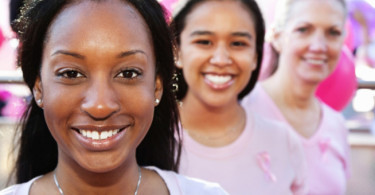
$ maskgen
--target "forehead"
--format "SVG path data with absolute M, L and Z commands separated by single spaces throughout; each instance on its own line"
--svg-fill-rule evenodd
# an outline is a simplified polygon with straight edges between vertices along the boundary
M 337 0 L 295 0 L 291 5 L 289 12 L 288 22 L 310 22 L 317 21 L 329 23 L 332 25 L 337 25 L 342 26 L 345 21 L 345 17 L 346 13 L 343 4 Z
M 198 28 L 201 27 L 206 29 L 219 30 L 229 29 L 238 30 L 246 30 L 250 28 L 253 29 L 254 27 L 254 23 L 252 19 L 252 15 L 248 9 L 239 1 L 231 1 L 227 0 L 221 1 L 213 0 L 215 1 L 205 1 L 196 5 L 188 15 L 187 15 L 185 28 L 193 26 Z
M 125 40 L 129 43 L 133 43 L 142 42 L 151 44 L 151 36 L 147 26 L 141 16 L 134 7 L 126 3 L 118 1 L 105 1 L 99 2 L 95 1 L 83 1 L 83 2 L 72 4 L 62 10 L 54 20 L 49 28 L 47 42 L 52 41 L 59 41 L 64 44 L 64 40 L 69 40 L 73 42 L 89 44 L 94 41 L 100 41 L 108 44 L 101 45 L 102 47 L 109 46 L 114 43 Z

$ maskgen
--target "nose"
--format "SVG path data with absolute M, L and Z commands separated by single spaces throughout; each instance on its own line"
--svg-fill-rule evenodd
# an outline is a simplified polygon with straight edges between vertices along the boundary
M 219 45 L 214 51 L 211 58 L 209 62 L 212 64 L 220 66 L 224 66 L 232 64 L 233 62 L 227 49 L 224 45 Z
M 323 52 L 327 51 L 327 40 L 323 33 L 316 33 L 312 40 L 311 41 L 310 46 L 310 50 L 312 51 L 319 52 Z
M 91 85 L 86 89 L 84 100 L 81 106 L 81 110 L 92 118 L 96 120 L 104 120 L 108 118 L 120 110 L 120 104 L 113 86 L 108 83 L 108 81 L 99 80 L 93 81 Z

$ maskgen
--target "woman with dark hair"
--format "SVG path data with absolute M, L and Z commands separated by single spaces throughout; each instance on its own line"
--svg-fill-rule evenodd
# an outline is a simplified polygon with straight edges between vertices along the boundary
M 277 62 L 277 68 L 271 76 L 257 85 L 251 95 L 244 98 L 242 102 L 243 106 L 265 117 L 279 121 L 289 126 L 290 131 L 298 137 L 302 143 L 307 164 L 307 184 L 310 189 L 308 193 L 313 195 L 330 194 L 342 195 L 346 193 L 346 183 L 350 170 L 349 155 L 350 149 L 347 138 L 348 130 L 345 126 L 345 121 L 342 115 L 328 106 L 315 95 L 318 85 L 334 71 L 341 52 L 345 36 L 346 7 L 345 0 L 279 0 L 274 22 L 274 26 L 270 33 L 270 40 L 274 54 L 272 61 Z
M 24 80 L 32 92 L 33 96 L 23 121 L 18 158 L 16 164 L 16 179 L 18 184 L 3 190 L 0 194 L 168 194 L 226 194 L 217 184 L 208 183 L 176 174 L 178 168 L 180 151 L 178 128 L 178 113 L 171 88 L 171 77 L 174 69 L 172 43 L 161 6 L 154 0 L 141 1 L 135 0 L 51 0 L 46 1 L 33 1 L 24 7 L 16 24 L 19 33 L 21 44 L 19 56 L 19 64 L 22 68 Z
M 256 83 L 260 69 L 265 29 L 261 13 L 255 1 L 251 0 L 186 0 L 177 5 L 171 25 L 177 43 L 176 56 L 178 72 L 176 78 L 178 82 L 175 86 L 178 100 L 180 101 L 179 108 L 183 130 L 183 147 L 181 159 L 180 173 L 218 183 L 231 194 L 303 194 L 305 190 L 304 185 L 304 163 L 300 144 L 296 138 L 289 133 L 285 125 L 264 119 L 251 112 L 247 112 L 240 104 L 240 100 L 250 92 Z

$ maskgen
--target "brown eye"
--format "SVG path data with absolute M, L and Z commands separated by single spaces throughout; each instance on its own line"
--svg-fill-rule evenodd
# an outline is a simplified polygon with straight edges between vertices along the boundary
M 117 77 L 121 77 L 127 79 L 134 79 L 140 76 L 141 75 L 140 71 L 132 69 L 128 70 L 124 70 L 120 72 L 117 76 Z
M 330 30 L 329 33 L 330 35 L 335 36 L 341 36 L 342 32 L 341 34 L 341 31 L 337 30 Z
M 212 42 L 208 40 L 200 40 L 196 42 L 197 44 L 204 45 L 212 45 Z
M 247 43 L 240 41 L 234 41 L 236 42 L 232 42 L 231 45 L 236 47 L 240 47 L 248 45 L 247 44 Z
M 297 28 L 297 32 L 304 33 L 308 31 L 308 28 L 306 27 L 299 27 L 301 28 Z
M 81 78 L 85 76 L 83 75 L 77 71 L 75 70 L 66 70 L 60 73 L 58 73 L 59 78 L 60 77 L 72 79 L 77 78 Z

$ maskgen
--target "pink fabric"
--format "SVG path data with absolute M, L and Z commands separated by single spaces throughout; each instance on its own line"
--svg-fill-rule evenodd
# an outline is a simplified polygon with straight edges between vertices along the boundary
M 229 194 L 242 195 L 255 194 L 268 195 L 281 194 L 285 195 L 292 194 L 306 194 L 305 177 L 306 169 L 303 159 L 302 147 L 297 137 L 289 132 L 284 124 L 275 121 L 271 121 L 247 112 L 247 119 L 245 129 L 239 138 L 229 145 L 222 147 L 209 147 L 202 145 L 194 140 L 184 131 L 183 134 L 183 144 L 180 168 L 179 173 L 213 182 L 219 183 Z
M 302 141 L 306 158 L 308 174 L 307 184 L 310 190 L 308 194 L 313 195 L 341 195 L 345 194 L 346 188 L 346 182 L 349 175 L 349 154 L 350 148 L 347 140 L 348 130 L 345 126 L 345 122 L 342 115 L 323 103 L 321 103 L 323 115 L 320 126 L 316 133 L 309 139 L 303 137 L 294 131 L 291 131 Z M 288 125 L 290 130 L 292 130 L 292 128 L 276 105 L 258 82 L 251 95 L 244 98 L 242 104 L 246 109 L 264 116 L 273 119 L 283 122 Z

